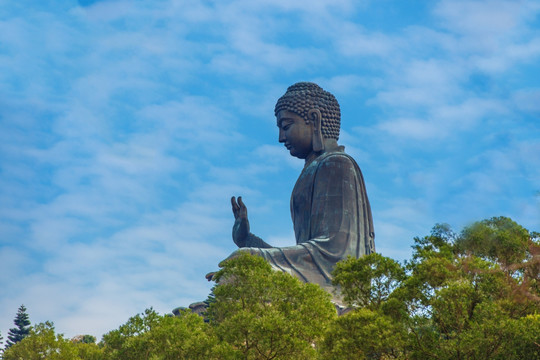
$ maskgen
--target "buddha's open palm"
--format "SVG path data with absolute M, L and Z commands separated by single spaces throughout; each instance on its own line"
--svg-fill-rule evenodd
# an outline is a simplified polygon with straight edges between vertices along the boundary
M 232 210 L 235 218 L 235 222 L 233 226 L 232 235 L 234 243 L 239 247 L 246 247 L 246 243 L 248 239 L 250 231 L 250 227 L 248 218 L 247 209 L 245 205 L 242 200 L 241 196 L 238 197 L 238 201 L 234 196 L 231 198 Z

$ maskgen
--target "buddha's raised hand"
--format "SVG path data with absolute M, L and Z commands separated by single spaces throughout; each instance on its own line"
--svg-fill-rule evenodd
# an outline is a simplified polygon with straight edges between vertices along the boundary
M 245 247 L 248 245 L 246 243 L 248 239 L 250 231 L 250 227 L 248 217 L 247 208 L 243 202 L 240 195 L 237 200 L 234 196 L 231 199 L 232 210 L 235 218 L 235 222 L 233 226 L 232 233 L 233 240 L 235 244 L 239 247 Z

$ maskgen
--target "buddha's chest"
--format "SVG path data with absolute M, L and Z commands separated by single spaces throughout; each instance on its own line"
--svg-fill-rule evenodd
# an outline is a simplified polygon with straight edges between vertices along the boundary
M 300 175 L 296 183 L 291 196 L 291 215 L 294 227 L 297 243 L 301 243 L 310 239 L 310 224 L 312 208 L 313 194 L 313 189 L 316 173 L 317 166 L 308 166 Z

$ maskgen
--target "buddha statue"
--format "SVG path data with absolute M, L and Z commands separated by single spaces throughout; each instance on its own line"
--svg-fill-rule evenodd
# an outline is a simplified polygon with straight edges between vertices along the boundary
M 249 224 L 247 208 L 241 197 L 230 199 L 235 220 L 232 233 L 233 241 L 239 248 L 229 258 L 243 251 L 260 256 L 267 260 L 275 270 L 286 272 L 306 282 L 318 284 L 330 292 L 334 291 L 331 274 L 336 263 L 350 255 L 357 258 L 375 251 L 372 215 L 363 177 L 359 167 L 353 158 L 344 152 L 344 147 L 337 144 L 340 131 L 340 107 L 334 96 L 314 83 L 300 82 L 289 87 L 286 92 L 276 103 L 275 112 L 280 141 L 291 155 L 305 161 L 304 167 L 293 189 L 290 202 L 290 208 L 296 241 L 295 245 L 284 247 L 274 247 L 252 233 Z

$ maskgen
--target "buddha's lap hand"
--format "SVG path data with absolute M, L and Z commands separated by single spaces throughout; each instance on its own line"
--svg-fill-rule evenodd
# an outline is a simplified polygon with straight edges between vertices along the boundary
M 247 208 L 239 195 L 237 202 L 234 196 L 231 199 L 232 210 L 235 218 L 235 222 L 233 226 L 232 233 L 233 240 L 236 245 L 241 248 L 246 246 L 250 231 L 250 227 L 248 217 Z

